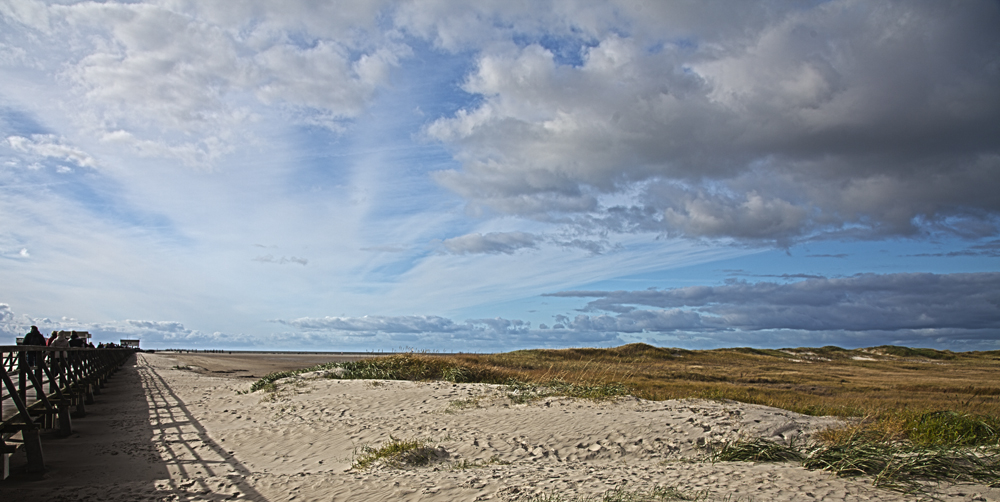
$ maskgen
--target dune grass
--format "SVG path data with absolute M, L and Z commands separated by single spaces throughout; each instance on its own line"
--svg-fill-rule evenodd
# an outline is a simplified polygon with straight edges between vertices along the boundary
M 995 448 L 973 448 L 950 445 L 924 445 L 903 441 L 887 441 L 858 437 L 854 437 L 836 442 L 817 441 L 807 444 L 795 445 L 755 438 L 744 439 L 723 444 L 712 456 L 712 461 L 783 462 L 798 462 L 807 469 L 827 471 L 841 477 L 869 476 L 874 486 L 907 493 L 925 493 L 927 487 L 936 483 L 973 482 L 991 484 L 1000 480 L 1000 452 Z
M 379 447 L 364 446 L 357 451 L 351 469 L 364 470 L 379 465 L 384 465 L 389 467 L 398 468 L 406 466 L 420 466 L 428 464 L 436 456 L 435 451 L 428 442 L 416 439 L 398 439 L 390 436 L 390 440 Z
M 340 378 L 432 380 L 502 384 L 519 400 L 559 395 L 600 399 L 628 395 L 651 400 L 703 398 L 765 405 L 811 415 L 827 415 L 864 418 L 863 425 L 875 433 L 902 435 L 913 441 L 928 443 L 965 444 L 963 438 L 976 430 L 996 432 L 1000 427 L 1000 384 L 995 383 L 1000 364 L 1000 351 L 962 353 L 888 346 L 850 350 L 833 347 L 785 349 L 781 350 L 741 348 L 694 351 L 633 344 L 607 349 L 524 350 L 498 354 L 463 354 L 446 356 L 414 353 L 397 354 L 344 363 L 333 363 L 267 375 L 251 385 L 251 393 L 267 388 L 278 380 L 306 372 L 341 368 Z M 945 430 L 951 437 L 939 436 Z
M 929 483 L 965 481 L 992 483 L 1000 482 L 1000 386 L 995 378 L 1000 368 L 1000 351 L 963 353 L 891 346 L 849 350 L 836 347 L 773 349 L 738 348 L 696 351 L 633 344 L 607 349 L 524 350 L 498 354 L 437 355 L 408 353 L 271 374 L 256 382 L 250 390 L 273 390 L 278 380 L 304 372 L 340 367 L 340 378 L 439 380 L 498 384 L 514 404 L 555 396 L 606 399 L 629 395 L 650 400 L 701 398 L 765 405 L 811 415 L 829 415 L 855 418 L 849 426 L 818 433 L 810 444 L 782 445 L 753 440 L 721 446 L 715 460 L 794 461 L 812 469 L 828 470 L 842 476 L 869 475 L 875 485 L 910 493 Z

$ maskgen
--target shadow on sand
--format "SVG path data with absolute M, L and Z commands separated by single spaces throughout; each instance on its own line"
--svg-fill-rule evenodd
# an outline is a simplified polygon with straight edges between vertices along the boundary
M 26 461 L 22 452 L 11 458 L 11 477 L 0 483 L 0 500 L 188 500 L 195 498 L 208 501 L 241 499 L 265 502 L 269 500 L 247 483 L 250 471 L 210 436 L 184 403 L 140 353 L 110 380 L 93 405 L 88 407 L 86 417 L 73 420 L 73 434 L 65 438 L 56 438 L 53 432 L 42 435 L 46 472 L 39 474 L 27 474 L 22 471 Z

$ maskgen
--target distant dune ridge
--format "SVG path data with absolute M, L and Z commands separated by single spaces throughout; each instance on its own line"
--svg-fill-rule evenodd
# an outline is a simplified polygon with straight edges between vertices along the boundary
M 764 501 L 839 500 L 903 501 L 914 497 L 874 487 L 867 478 L 839 478 L 827 472 L 806 469 L 795 463 L 711 462 L 705 446 L 741 438 L 763 438 L 776 441 L 805 441 L 809 434 L 844 424 L 839 418 L 808 416 L 765 406 L 701 399 L 650 401 L 629 397 L 600 401 L 553 396 L 520 404 L 511 400 L 497 385 L 435 381 L 344 380 L 327 378 L 324 371 L 299 374 L 282 380 L 269 392 L 247 393 L 252 381 L 233 370 L 195 370 L 182 359 L 166 353 L 142 354 L 114 380 L 86 417 L 75 422 L 76 435 L 43 442 L 49 470 L 42 480 L 18 475 L 0 486 L 2 500 L 248 500 L 271 501 L 298 500 L 583 500 L 616 490 L 652 500 L 747 500 Z M 1000 500 L 1000 489 L 979 485 L 943 485 L 935 496 L 948 501 Z M 370 467 L 358 468 L 358 460 L 409 440 L 417 445 L 418 457 L 392 465 L 389 457 L 375 459 Z

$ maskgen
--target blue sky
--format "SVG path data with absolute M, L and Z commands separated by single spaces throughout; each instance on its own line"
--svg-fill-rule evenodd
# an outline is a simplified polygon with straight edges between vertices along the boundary
M 99 342 L 139 336 L 144 346 L 268 350 L 377 350 L 492 351 L 542 347 L 613 346 L 633 342 L 689 348 L 906 345 L 961 350 L 1000 350 L 1000 31 L 1000 6 L 994 1 L 666 2 L 372 2 L 250 1 L 46 2 L 0 0 L 0 331 L 11 339 L 29 328 L 89 330 Z

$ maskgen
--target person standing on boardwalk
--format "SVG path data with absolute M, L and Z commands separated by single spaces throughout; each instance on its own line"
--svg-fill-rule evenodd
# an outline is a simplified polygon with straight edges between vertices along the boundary
M 56 338 L 49 343 L 49 347 L 60 348 L 69 348 L 70 344 L 68 334 L 66 331 L 59 331 Z M 62 360 L 66 357 L 66 353 L 63 351 L 53 352 L 53 359 Z
M 44 335 L 42 335 L 36 326 L 31 326 L 29 333 L 24 338 L 23 345 L 30 346 L 44 346 L 47 344 Z M 27 351 L 27 364 L 29 368 L 37 366 L 36 365 L 38 353 L 34 351 Z

